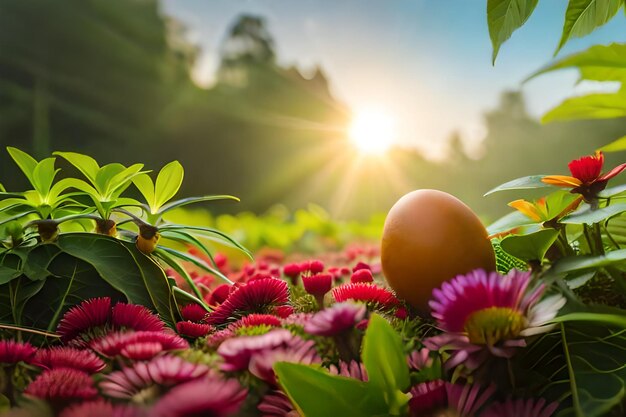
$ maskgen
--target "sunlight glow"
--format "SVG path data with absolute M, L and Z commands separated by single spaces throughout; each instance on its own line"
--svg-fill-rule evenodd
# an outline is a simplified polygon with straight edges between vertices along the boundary
M 349 131 L 349 138 L 359 151 L 365 154 L 379 155 L 384 153 L 393 145 L 396 138 L 395 125 L 394 119 L 385 112 L 379 109 L 372 108 L 357 112 L 351 124 Z

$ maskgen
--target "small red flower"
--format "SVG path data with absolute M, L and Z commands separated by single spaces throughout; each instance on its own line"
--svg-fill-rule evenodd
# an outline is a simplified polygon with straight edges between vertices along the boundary
M 11 364 L 22 362 L 31 363 L 36 350 L 29 342 L 19 342 L 12 340 L 0 340 L 0 363 Z
M 90 350 L 80 349 L 69 347 L 50 347 L 52 348 L 38 350 L 32 362 L 36 366 L 46 369 L 54 369 L 65 368 L 78 370 L 90 374 L 96 373 L 104 369 L 105 363 Z
M 390 309 L 395 307 L 400 303 L 392 292 L 385 288 L 380 287 L 374 284 L 360 283 L 350 283 L 339 286 L 333 289 L 332 292 L 334 298 L 337 302 L 341 302 L 350 300 L 368 303 L 383 309 Z
M 210 325 L 203 323 L 197 323 L 190 321 L 183 321 L 176 323 L 177 332 L 181 335 L 191 338 L 197 338 L 205 336 L 213 329 Z
M 252 281 L 238 288 L 228 295 L 228 299 L 207 316 L 207 323 L 213 325 L 220 325 L 237 320 L 240 317 L 252 313 L 266 313 L 271 311 L 274 307 L 286 304 L 289 298 L 289 295 L 287 283 L 283 280 L 271 278 L 265 278 Z
M 73 369 L 61 368 L 57 369 L 47 370 L 42 373 L 32 382 L 26 388 L 24 393 L 38 398 L 55 402 L 64 402 L 72 400 L 87 400 L 96 397 L 98 393 L 94 386 L 93 381 L 87 373 Z
M 263 325 L 273 327 L 281 327 L 281 320 L 277 317 L 273 315 L 267 314 L 251 314 L 242 318 L 237 322 L 233 324 L 238 327 L 244 327 L 259 326 Z
M 355 283 L 361 282 L 364 283 L 370 283 L 374 281 L 372 273 L 370 269 L 358 269 L 351 275 L 350 282 Z
M 279 317 L 283 319 L 284 319 L 292 315 L 295 311 L 293 307 L 289 305 L 283 305 L 275 307 L 273 313 L 275 314 Z
M 181 315 L 183 319 L 188 321 L 200 323 L 204 321 L 207 314 L 207 312 L 203 307 L 198 304 L 189 304 L 181 308 Z
M 324 269 L 325 268 L 324 263 L 319 260 L 312 260 L 310 261 L 306 261 L 300 264 L 300 269 L 301 273 L 307 272 L 307 271 L 313 274 L 321 273 Z
M 149 309 L 144 306 L 135 304 L 117 303 L 113 308 L 111 321 L 114 327 L 120 329 L 130 329 L 138 331 L 163 331 L 165 325 L 158 316 L 152 313 Z
M 141 331 L 139 332 L 129 332 L 125 333 L 119 332 L 114 332 L 95 340 L 91 341 L 90 347 L 97 352 L 107 357 L 114 357 L 120 355 L 125 356 L 124 353 L 131 354 L 139 354 L 140 346 L 128 347 L 135 345 L 142 345 L 141 350 L 145 353 L 147 350 L 154 351 L 155 345 L 159 345 L 159 351 L 178 350 L 188 348 L 188 344 L 185 340 L 174 334 L 162 332 L 155 332 Z M 152 346 L 146 345 L 151 343 Z
M 295 286 L 295 281 L 298 277 L 300 275 L 301 271 L 300 265 L 295 263 L 290 263 L 292 264 L 288 264 L 283 267 L 283 272 L 285 276 L 289 277 L 294 284 Z
M 357 272 L 357 271 L 366 269 L 371 271 L 371 266 L 364 262 L 360 261 L 353 267 L 352 272 Z
M 228 298 L 230 291 L 231 287 L 227 284 L 221 284 L 214 289 L 209 295 L 206 299 L 207 304 L 214 306 L 221 304 Z
M 542 182 L 551 185 L 568 188 L 571 188 L 573 193 L 578 193 L 584 196 L 587 201 L 594 199 L 597 193 L 601 191 L 605 188 L 608 181 L 626 169 L 626 163 L 621 164 L 611 170 L 605 174 L 602 173 L 604 162 L 604 154 L 600 151 L 596 151 L 595 155 L 587 156 L 572 161 L 567 165 L 572 176 L 554 175 L 546 176 L 542 178 Z
M 93 298 L 82 302 L 78 305 L 73 307 L 65 313 L 58 325 L 57 330 L 63 341 L 67 342 L 73 339 L 92 328 L 103 326 L 107 324 L 111 315 L 111 300 L 108 296 L 101 298 Z
M 308 293 L 316 297 L 323 297 L 326 293 L 330 291 L 332 287 L 333 278 L 331 274 L 323 273 L 302 277 L 303 286 Z

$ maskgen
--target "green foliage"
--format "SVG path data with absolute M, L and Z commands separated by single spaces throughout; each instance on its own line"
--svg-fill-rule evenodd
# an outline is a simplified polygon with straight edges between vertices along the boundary
M 370 320 L 363 342 L 362 360 L 368 372 L 369 382 L 337 376 L 329 375 L 327 371 L 311 366 L 278 362 L 274 367 L 280 384 L 302 415 L 321 417 L 331 415 L 359 416 L 404 415 L 408 404 L 408 396 L 404 393 L 410 386 L 408 367 L 400 337 L 383 317 L 373 314 Z M 318 401 L 322 397 L 326 401 Z
M 600 150 L 604 151 L 605 152 L 618 152 L 626 150 L 626 136 L 624 136 L 600 148 Z
M 484 196 L 487 196 L 494 193 L 507 190 L 534 189 L 541 188 L 545 188 L 549 186 L 541 181 L 544 175 L 533 175 L 512 180 L 498 186 L 485 193 Z
M 546 253 L 556 240 L 559 234 L 559 230 L 548 229 L 525 235 L 514 235 L 505 237 L 500 243 L 502 249 L 510 255 L 516 258 L 528 261 L 537 261 L 541 263 L 544 259 Z
M 566 12 L 562 36 L 556 52 L 560 50 L 571 37 L 582 37 L 590 33 L 597 28 L 605 24 L 615 16 L 623 4 L 623 0 L 570 0 Z
M 488 0 L 487 5 L 487 16 L 489 32 L 493 47 L 492 60 L 494 64 L 501 45 L 510 38 L 513 32 L 524 24 L 533 12 L 539 0 Z
M 520 259 L 516 258 L 503 250 L 498 239 L 492 239 L 492 243 L 496 257 L 496 270 L 502 274 L 506 274 L 512 270 L 512 269 L 525 270 L 528 268 L 527 263 Z

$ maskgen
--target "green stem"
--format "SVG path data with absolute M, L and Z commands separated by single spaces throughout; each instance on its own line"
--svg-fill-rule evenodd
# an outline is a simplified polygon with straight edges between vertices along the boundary
M 596 247 L 597 250 L 600 255 L 604 255 L 605 254 L 604 247 L 601 236 L 601 231 L 600 224 L 598 223 L 594 223 L 593 226 L 593 235 Z
M 572 400 L 577 417 L 584 417 L 580 411 L 580 403 L 575 376 L 572 365 L 569 350 L 565 333 L 565 328 L 563 323 L 560 324 L 563 349 L 567 364 L 568 373 L 570 378 L 570 385 L 572 396 Z
M 621 248 L 618 242 L 614 239 L 612 235 L 609 231 L 606 223 L 603 225 L 605 233 L 611 242 L 618 250 L 621 249 Z

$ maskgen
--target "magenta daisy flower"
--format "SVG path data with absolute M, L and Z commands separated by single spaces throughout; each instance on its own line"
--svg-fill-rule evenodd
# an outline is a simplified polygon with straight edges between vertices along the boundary
M 231 338 L 224 341 L 219 347 L 217 351 L 224 359 L 225 363 L 222 366 L 222 370 L 229 372 L 244 370 L 248 368 L 251 358 L 254 353 L 272 349 L 287 345 L 294 337 L 287 329 L 277 329 L 259 336 L 243 336 Z
M 324 273 L 314 274 L 316 275 L 304 276 L 302 278 L 302 282 L 306 292 L 312 295 L 317 298 L 322 297 L 331 290 L 332 286 L 333 279 L 331 274 Z
M 96 355 L 91 350 L 80 349 L 69 347 L 50 347 L 52 348 L 38 350 L 32 362 L 36 366 L 46 369 L 53 369 L 64 368 L 75 369 L 90 374 L 96 373 L 104 369 L 105 363 Z
M 191 338 L 197 338 L 205 336 L 211 332 L 212 328 L 210 325 L 202 323 L 198 323 L 190 321 L 182 321 L 176 323 L 176 327 L 177 331 L 180 335 L 185 336 Z
M 295 310 L 292 306 L 288 305 L 282 305 L 278 306 L 273 309 L 273 313 L 277 316 L 283 319 L 284 319 L 292 315 L 295 311 Z
M 214 288 L 212 292 L 208 296 L 204 296 L 208 305 L 214 306 L 222 304 L 229 296 L 231 290 L 231 286 L 227 284 L 221 284 Z
M 58 324 L 57 331 L 60 334 L 63 341 L 67 342 L 71 340 L 93 328 L 104 326 L 108 323 L 111 315 L 111 299 L 108 297 L 94 298 L 86 300 L 68 310 Z
M 297 336 L 293 336 L 287 343 L 270 349 L 259 350 L 252 353 L 248 368 L 251 374 L 264 381 L 273 385 L 277 385 L 276 376 L 273 369 L 275 363 L 282 362 L 298 363 L 308 365 L 316 363 L 321 363 L 321 359 L 317 353 L 315 346 L 315 342 L 312 340 L 306 341 Z
M 325 267 L 323 262 L 319 260 L 309 260 L 311 261 L 307 261 L 303 262 L 299 265 L 301 274 L 302 273 L 308 272 L 311 274 L 317 274 L 322 272 L 323 271 Z
M 207 312 L 203 307 L 198 304 L 189 304 L 183 307 L 182 306 L 180 313 L 184 320 L 199 323 L 204 322 Z
M 274 390 L 263 396 L 257 408 L 261 413 L 261 417 L 301 417 L 287 396 L 282 392 L 278 390 Z
M 33 381 L 26 387 L 24 393 L 34 397 L 53 402 L 65 402 L 73 400 L 86 400 L 91 399 L 97 396 L 97 391 L 94 386 L 93 381 L 87 373 L 73 369 L 62 368 L 44 371 Z
M 447 333 L 427 339 L 423 343 L 431 350 L 452 350 L 453 354 L 446 365 L 449 369 L 463 362 L 468 369 L 475 369 L 487 358 L 485 351 L 495 356 L 510 358 L 518 347 L 525 346 L 524 337 L 548 331 L 553 327 L 546 324 L 557 315 L 558 311 L 565 303 L 565 299 L 559 295 L 549 297 L 538 303 L 546 288 L 542 284 L 530 289 L 531 273 L 513 270 L 506 277 L 494 272 L 488 273 L 482 270 L 477 270 L 463 276 L 458 276 L 449 282 L 444 283 L 441 288 L 433 290 L 433 298 L 429 304 L 432 310 L 432 316 L 437 320 L 439 327 Z
M 172 333 L 145 331 L 137 332 L 114 332 L 90 342 L 90 347 L 97 352 L 107 357 L 114 357 L 119 355 L 135 359 L 139 359 L 134 354 L 141 356 L 141 359 L 148 359 L 163 351 L 186 349 L 190 346 L 184 339 Z M 146 357 L 146 352 L 152 353 Z
M 433 362 L 432 358 L 430 358 L 430 350 L 426 348 L 422 348 L 422 349 L 411 352 L 407 357 L 407 362 L 410 369 L 418 371 L 428 367 L 432 366 Z
M 73 405 L 65 408 L 59 415 L 59 417 L 132 417 L 147 417 L 146 413 L 143 409 L 129 405 L 114 405 L 103 400 L 96 400 Z
M 304 331 L 312 335 L 327 336 L 335 336 L 341 333 L 354 329 L 355 325 L 365 317 L 366 309 L 365 305 L 360 305 L 348 302 L 343 303 L 337 303 L 332 306 L 313 315 L 304 325 Z
M 99 386 L 104 395 L 112 398 L 121 399 L 131 399 L 147 389 L 155 386 L 160 387 L 169 387 L 203 377 L 208 374 L 209 369 L 206 365 L 189 363 L 177 356 L 165 355 L 153 359 L 149 362 L 137 362 L 131 367 L 125 367 L 106 376 Z
M 0 340 L 0 363 L 9 364 L 14 364 L 20 362 L 30 363 L 35 354 L 36 350 L 29 342 L 18 342 L 14 340 Z
M 458 417 L 475 417 L 478 411 L 491 397 L 495 391 L 495 386 L 491 386 L 484 388 L 478 385 L 460 385 L 438 380 L 421 383 L 412 388 L 410 392 L 409 408 L 411 417 L 435 416 Z
M 225 417 L 233 415 L 238 411 L 246 397 L 247 391 L 235 380 L 223 380 L 215 378 L 203 378 L 198 380 L 185 383 L 173 388 L 158 401 L 151 411 L 151 417 L 185 417 L 200 416 Z
M 273 327 L 281 327 L 281 319 L 273 315 L 267 314 L 251 314 L 241 318 L 238 322 L 233 323 L 233 326 L 238 327 L 266 326 Z
M 387 289 L 374 284 L 362 283 L 348 283 L 332 289 L 332 294 L 336 302 L 341 302 L 350 300 L 362 302 L 366 303 L 382 309 L 391 309 L 397 307 L 399 303 L 399 301 L 391 291 Z
M 228 298 L 215 310 L 207 316 L 207 323 L 213 325 L 222 325 L 226 323 L 234 321 L 240 317 L 252 313 L 267 313 L 277 306 L 287 304 L 289 296 L 287 283 L 283 280 L 271 278 L 265 278 L 252 281 L 238 288 L 229 294 Z
M 492 403 L 481 415 L 481 417 L 499 417 L 503 416 L 520 417 L 551 417 L 557 409 L 559 404 L 554 402 L 548 404 L 545 399 L 520 399 L 514 400 L 510 399 L 502 403 Z
M 137 331 L 164 331 L 165 325 L 161 319 L 144 306 L 135 304 L 117 303 L 113 308 L 111 321 L 114 327 L 118 329 L 131 329 Z

